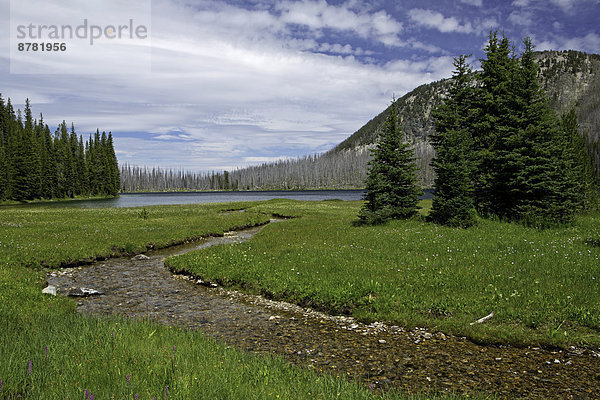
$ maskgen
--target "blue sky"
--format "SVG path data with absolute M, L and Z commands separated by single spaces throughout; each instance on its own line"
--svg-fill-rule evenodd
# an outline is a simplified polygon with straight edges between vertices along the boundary
M 424 83 L 448 77 L 452 70 L 452 58 L 462 53 L 473 54 L 472 62 L 477 66 L 490 29 L 497 29 L 514 41 L 518 50 L 521 38 L 531 35 L 537 49 L 573 49 L 600 54 L 600 0 L 551 0 L 357 1 L 279 1 L 143 0 L 138 5 L 148 5 L 150 41 L 110 44 L 122 53 L 100 52 L 84 55 L 72 51 L 65 60 L 73 65 L 93 61 L 95 69 L 80 74 L 59 66 L 49 74 L 11 74 L 12 26 L 17 8 L 37 24 L 77 23 L 81 14 L 94 21 L 119 21 L 140 15 L 124 15 L 117 0 L 15 0 L 12 9 L 8 0 L 0 0 L 0 41 L 0 93 L 20 108 L 28 96 L 36 114 L 42 112 L 53 131 L 60 121 L 74 122 L 78 132 L 85 135 L 97 129 L 113 132 L 118 159 L 129 164 L 204 170 L 232 169 L 261 162 L 325 151 L 336 145 L 385 108 L 394 94 L 398 97 Z M 126 58 L 139 60 L 151 51 L 150 68 L 111 71 L 108 67 Z M 67 3 L 82 13 L 65 13 Z

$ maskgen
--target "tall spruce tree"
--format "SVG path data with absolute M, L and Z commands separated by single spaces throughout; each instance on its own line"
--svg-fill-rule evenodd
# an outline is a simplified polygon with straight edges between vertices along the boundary
M 561 128 L 565 136 L 565 140 L 570 144 L 568 149 L 570 153 L 568 156 L 575 162 L 572 171 L 577 186 L 576 191 L 581 194 L 581 203 L 584 210 L 597 210 L 600 205 L 600 197 L 598 177 L 590 154 L 587 149 L 586 137 L 580 131 L 577 116 L 574 108 L 563 115 L 561 119 Z
M 476 172 L 474 178 L 474 193 L 477 211 L 483 216 L 502 215 L 510 206 L 512 199 L 506 186 L 507 181 L 505 176 L 508 171 L 504 171 L 503 161 L 504 153 L 503 142 L 514 128 L 515 123 L 511 114 L 511 105 L 514 99 L 512 84 L 517 64 L 516 60 L 511 55 L 511 46 L 509 40 L 505 37 L 498 39 L 497 32 L 491 31 L 486 49 L 486 59 L 481 59 L 482 71 L 480 75 L 480 83 L 473 106 L 474 118 L 472 127 L 476 165 Z
M 472 83 L 472 72 L 467 62 L 467 56 L 462 55 L 454 60 L 455 69 L 447 97 L 444 103 L 434 112 L 435 124 L 435 134 L 432 139 L 436 154 L 433 163 L 436 174 L 434 186 L 436 190 L 429 218 L 433 221 L 440 224 L 458 227 L 468 227 L 474 225 L 476 221 L 476 214 L 473 197 L 473 161 L 472 157 L 473 141 L 471 129 L 474 95 L 474 89 Z
M 376 145 L 372 152 L 373 159 L 369 163 L 369 169 L 366 181 L 366 193 L 364 198 L 365 202 L 358 215 L 361 222 L 371 224 L 383 223 L 391 219 L 406 219 L 416 214 L 418 207 L 418 196 L 423 192 L 417 185 L 416 166 L 414 162 L 414 154 L 407 143 L 403 141 L 403 134 L 397 119 L 397 110 L 395 98 L 393 99 L 384 129 L 381 133 Z
M 43 150 L 41 157 L 42 172 L 41 197 L 44 198 L 49 199 L 57 197 L 56 188 L 57 181 L 56 176 L 57 173 L 56 168 L 56 157 L 50 130 L 47 124 L 45 125 L 42 131 L 41 146 Z
M 536 226 L 548 226 L 570 222 L 573 218 L 574 213 L 581 209 L 581 194 L 578 190 L 575 173 L 576 166 L 570 151 L 570 144 L 560 127 L 558 119 L 548 104 L 547 98 L 537 81 L 538 67 L 533 57 L 533 46 L 531 39 L 527 38 L 523 41 L 525 48 L 520 60 L 519 79 L 515 79 L 516 86 L 515 95 L 515 107 L 510 111 L 518 117 L 519 125 L 507 142 L 510 152 L 514 155 L 510 161 L 518 167 L 507 182 L 514 200 L 514 208 L 507 210 L 512 218 Z
M 7 195 L 7 184 L 8 186 L 7 167 L 6 145 L 5 120 L 5 103 L 0 92 L 0 201 L 5 200 Z

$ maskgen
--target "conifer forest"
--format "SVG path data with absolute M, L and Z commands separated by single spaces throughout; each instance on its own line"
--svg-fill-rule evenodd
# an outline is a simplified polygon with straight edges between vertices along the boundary
M 53 134 L 40 113 L 39 119 L 34 119 L 29 100 L 27 100 L 23 111 L 14 109 L 10 99 L 4 100 L 0 95 L 0 200 L 26 201 L 38 199 L 51 199 L 118 195 L 120 186 L 120 174 L 111 133 L 97 131 L 85 140 L 82 135 L 78 135 L 73 124 L 69 128 L 65 121 L 61 122 Z

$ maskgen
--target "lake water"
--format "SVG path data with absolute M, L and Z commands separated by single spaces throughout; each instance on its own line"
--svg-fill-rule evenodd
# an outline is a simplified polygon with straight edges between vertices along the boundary
M 308 201 L 335 200 L 352 201 L 361 200 L 364 194 L 364 190 L 314 190 L 312 191 L 233 191 L 211 192 L 188 192 L 144 193 L 126 193 L 117 198 L 88 200 L 79 200 L 37 203 L 22 205 L 28 207 L 34 206 L 53 207 L 92 208 L 134 207 L 158 205 L 170 205 L 226 202 L 267 200 L 281 198 Z M 426 190 L 423 198 L 432 198 L 431 190 Z

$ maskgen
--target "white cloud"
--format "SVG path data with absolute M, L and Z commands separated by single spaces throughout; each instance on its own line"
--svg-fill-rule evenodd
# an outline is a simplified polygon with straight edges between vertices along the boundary
M 508 18 L 508 21 L 516 25 L 527 26 L 531 26 L 533 23 L 533 15 L 531 12 L 525 11 L 512 11 Z
M 473 21 L 461 21 L 455 17 L 446 17 L 440 12 L 427 9 L 412 9 L 408 11 L 409 19 L 418 26 L 422 26 L 431 29 L 435 29 L 442 33 L 454 33 L 475 34 L 480 35 L 488 33 L 490 29 L 498 26 L 498 23 L 494 17 L 482 18 L 474 18 Z
M 303 4 L 286 2 L 276 12 L 271 9 L 249 10 L 218 2 L 202 1 L 184 7 L 179 0 L 154 0 L 153 5 L 152 38 L 152 72 L 123 75 L 19 75 L 1 74 L 0 80 L 3 96 L 19 102 L 30 96 L 35 114 L 42 112 L 52 129 L 62 120 L 74 121 L 77 131 L 85 135 L 98 129 L 113 132 L 120 161 L 132 164 L 201 169 L 223 169 L 238 165 L 249 157 L 278 157 L 283 154 L 300 155 L 323 151 L 333 147 L 386 107 L 394 92 L 398 97 L 421 84 L 449 76 L 453 61 L 437 47 L 417 42 L 404 42 L 403 46 L 426 49 L 434 55 L 424 60 L 397 60 L 386 63 L 369 63 L 357 58 L 373 53 L 343 40 L 347 36 L 386 45 L 399 45 L 402 25 L 384 11 L 355 10 L 349 2 L 335 7 L 322 1 L 305 2 L 307 8 L 297 8 Z M 294 34 L 293 19 L 311 33 L 300 37 Z M 31 10 L 31 16 L 43 19 L 47 9 Z M 318 37 L 319 31 L 335 30 L 338 34 Z M 112 17 L 108 8 L 99 19 Z M 0 26 L 1 37 L 10 28 Z
M 557 6 L 563 10 L 565 12 L 570 12 L 574 6 L 578 3 L 585 1 L 586 0 L 550 0 L 551 3 Z
M 578 4 L 594 2 L 598 3 L 598 0 L 515 0 L 511 3 L 513 7 L 528 7 L 534 5 L 539 5 L 539 7 L 547 7 L 549 3 L 559 8 L 566 13 L 571 13 Z
M 593 53 L 597 53 L 600 48 L 600 35 L 594 33 L 590 33 L 584 36 L 567 38 L 562 36 L 540 42 L 536 47 L 537 50 L 576 50 Z
M 408 13 L 410 19 L 417 24 L 429 28 L 436 29 L 443 33 L 455 32 L 462 33 L 473 33 L 475 30 L 470 22 L 462 23 L 455 17 L 445 17 L 442 13 L 426 9 L 411 9 Z
M 293 159 L 291 158 L 293 157 L 283 156 L 275 156 L 271 157 L 244 157 L 244 162 L 252 164 L 259 163 L 270 163 L 278 161 L 289 160 Z
M 481 0 L 460 0 L 460 2 L 470 5 L 478 7 L 482 7 L 483 3 L 483 1 Z
M 400 42 L 398 35 L 402 29 L 402 24 L 382 10 L 376 12 L 372 14 L 366 13 L 358 13 L 343 5 L 330 5 L 324 0 L 314 1 L 293 2 L 287 1 L 277 4 L 276 8 L 281 12 L 280 21 L 286 24 L 295 24 L 307 27 L 314 31 L 325 29 L 332 29 L 342 31 L 351 31 L 363 38 L 371 38 L 379 41 L 387 45 L 395 45 Z

